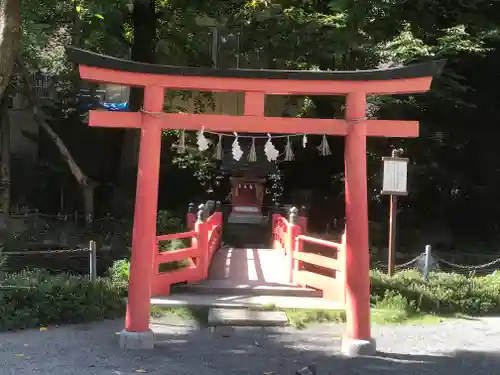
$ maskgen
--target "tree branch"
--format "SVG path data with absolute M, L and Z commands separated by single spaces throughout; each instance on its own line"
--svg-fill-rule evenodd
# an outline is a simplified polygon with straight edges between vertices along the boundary
M 57 147 L 62 157 L 68 166 L 71 172 L 77 181 L 82 186 L 89 186 L 95 184 L 82 170 L 78 165 L 63 141 L 47 122 L 42 114 L 41 110 L 38 107 L 35 96 L 34 96 L 29 73 L 22 57 L 18 56 L 17 61 L 26 88 L 25 93 L 27 99 L 32 109 L 35 120 L 40 127 L 45 130 L 45 131 Z

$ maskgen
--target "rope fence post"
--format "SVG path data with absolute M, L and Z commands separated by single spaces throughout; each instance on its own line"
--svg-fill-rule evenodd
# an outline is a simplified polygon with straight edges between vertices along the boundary
M 97 249 L 96 242 L 94 241 L 90 241 L 89 244 L 89 271 L 90 281 L 95 282 L 97 278 Z
M 431 256 L 431 252 L 432 250 L 431 245 L 426 245 L 425 248 L 425 259 L 423 276 L 425 281 L 428 281 L 429 272 L 430 268 Z
M 6 260 L 6 258 L 3 253 L 4 247 L 2 246 L 0 246 L 0 282 L 4 281 L 5 277 L 5 272 L 3 271 L 3 267 L 4 263 Z

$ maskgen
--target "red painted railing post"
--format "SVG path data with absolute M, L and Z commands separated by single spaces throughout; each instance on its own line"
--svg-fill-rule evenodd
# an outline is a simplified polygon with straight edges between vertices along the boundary
M 287 273 L 290 283 L 293 283 L 294 265 L 294 253 L 297 236 L 301 234 L 301 228 L 299 224 L 298 215 L 298 210 L 295 206 L 290 209 L 289 217 L 287 235 L 286 247 L 285 252 L 287 264 Z
M 293 284 L 297 284 L 297 276 L 302 267 L 302 263 L 299 259 L 294 259 L 292 278 L 292 280 Z M 299 235 L 298 234 L 295 238 L 295 245 L 294 252 L 297 253 L 303 252 L 303 247 L 304 243 L 303 242 L 299 237 Z
M 186 213 L 186 226 L 188 230 L 193 230 L 195 226 L 196 220 L 197 219 L 195 206 L 194 203 L 189 203 L 187 215 Z
M 342 299 L 344 304 L 346 303 L 346 266 L 347 268 L 346 261 L 346 238 L 345 229 L 342 235 L 341 242 L 341 246 L 338 250 L 338 258 L 337 258 L 342 267 L 341 272 L 341 276 L 340 281 L 341 285 L 339 285 L 343 294 L 343 295 Z
M 307 233 L 308 229 L 308 219 L 307 215 L 306 208 L 305 206 L 302 206 L 299 211 L 299 224 L 301 228 L 301 230 L 303 234 Z
M 197 233 L 196 238 L 194 241 L 193 248 L 195 245 L 198 250 L 198 258 L 195 266 L 199 269 L 199 276 L 200 280 L 207 278 L 208 274 L 208 226 L 205 222 L 205 208 L 203 204 L 198 207 L 197 220 L 195 226 L 195 230 Z
M 277 249 L 276 242 L 278 240 L 277 238 L 278 232 L 277 234 L 278 227 L 277 229 L 277 224 L 280 217 L 280 215 L 276 214 L 272 214 L 272 248 L 276 250 Z

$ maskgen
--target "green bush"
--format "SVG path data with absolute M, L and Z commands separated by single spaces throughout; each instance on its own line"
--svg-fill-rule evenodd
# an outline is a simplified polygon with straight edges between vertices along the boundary
M 52 275 L 45 271 L 24 271 L 17 274 L 8 275 L 0 286 L 0 331 L 47 326 L 52 324 L 75 323 L 97 320 L 114 318 L 124 315 L 125 305 L 126 288 L 123 283 L 118 283 L 110 279 L 100 278 L 94 283 L 84 277 L 65 274 Z
M 160 210 L 157 215 L 157 232 L 160 234 L 165 234 L 181 232 L 185 231 L 185 227 L 183 223 L 183 220 L 173 215 L 166 210 Z
M 384 305 L 397 304 L 416 311 L 429 313 L 450 314 L 459 313 L 473 315 L 496 314 L 500 313 L 500 276 L 475 277 L 469 278 L 461 275 L 450 273 L 430 273 L 427 283 L 422 277 L 418 271 L 411 270 L 398 273 L 391 278 L 377 271 L 372 271 L 371 284 L 371 302 L 378 307 Z
M 182 220 L 174 216 L 166 210 L 159 210 L 157 217 L 157 231 L 159 235 L 182 232 L 186 230 L 183 225 Z M 130 261 L 126 259 L 115 260 L 108 271 L 108 275 L 112 281 L 124 284 L 128 283 L 130 270 Z M 189 239 L 176 239 L 171 241 L 161 241 L 158 245 L 158 251 L 162 252 L 175 250 L 189 247 Z M 177 269 L 182 268 L 187 266 L 187 261 L 176 261 L 160 265 L 160 272 L 164 272 Z
M 130 264 L 129 260 L 125 259 L 114 261 L 108 272 L 109 277 L 113 282 L 125 284 L 128 283 L 130 271 Z

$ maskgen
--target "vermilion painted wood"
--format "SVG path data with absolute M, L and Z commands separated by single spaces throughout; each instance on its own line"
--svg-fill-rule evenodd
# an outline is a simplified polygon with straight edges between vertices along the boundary
M 144 119 L 141 131 L 140 146 L 134 220 L 134 227 L 132 241 L 131 263 L 126 316 L 125 323 L 125 330 L 132 332 L 144 332 L 149 330 L 151 289 L 153 278 L 152 266 L 154 261 L 156 245 L 156 224 L 159 176 L 162 131 L 156 126 L 150 126 L 153 119 Z M 144 100 L 144 109 L 155 112 L 162 110 L 164 102 L 163 89 L 157 86 L 145 87 Z
M 345 284 L 343 275 L 345 271 L 345 254 L 344 236 L 342 244 L 309 236 L 298 234 L 294 237 L 295 245 L 293 255 L 293 282 L 303 286 L 307 286 L 322 290 L 324 298 L 345 303 Z M 317 254 L 304 252 L 304 243 L 310 243 L 323 246 L 337 250 L 334 259 Z M 335 277 L 330 277 L 315 274 L 309 271 L 303 271 L 302 263 L 309 263 L 335 271 Z
M 208 273 L 209 262 L 215 251 L 220 245 L 222 218 L 222 213 L 216 212 L 204 222 L 195 222 L 195 231 L 158 236 L 156 240 L 163 241 L 192 237 L 192 248 L 181 249 L 160 253 L 156 252 L 154 263 L 156 267 L 156 272 L 154 278 L 154 293 L 166 295 L 170 294 L 170 285 L 185 281 L 199 281 L 206 278 Z M 183 260 L 185 259 L 191 260 L 190 266 L 182 269 L 161 273 L 157 272 L 159 264 Z
M 327 257 L 317 254 L 302 252 L 294 252 L 293 256 L 295 260 L 301 261 L 312 264 L 317 266 L 326 268 L 338 271 L 338 270 L 343 271 L 343 266 L 341 269 L 341 266 L 337 260 L 332 258 Z
M 161 296 L 170 295 L 170 289 L 172 284 L 183 282 L 192 282 L 199 281 L 199 273 L 196 267 L 192 266 L 178 270 L 171 271 L 166 273 L 156 273 L 154 276 L 151 291 L 151 296 Z M 147 308 L 150 309 L 150 303 Z
M 245 92 L 244 114 L 250 116 L 264 116 L 265 106 L 265 92 Z
M 273 238 L 273 248 L 277 250 L 285 252 L 286 247 L 288 242 L 287 235 L 289 227 L 288 221 L 282 216 L 277 214 L 273 214 L 272 217 L 273 223 L 272 228 Z
M 196 221 L 196 214 L 188 212 L 186 215 L 186 224 L 187 228 L 191 230 L 194 229 Z
M 156 240 L 159 241 L 166 241 L 171 240 L 188 238 L 193 237 L 197 235 L 197 231 L 192 231 L 188 232 L 174 233 L 171 234 L 156 236 Z
M 368 232 L 367 175 L 366 156 L 366 122 L 360 122 L 350 127 L 345 140 L 345 213 L 346 217 L 345 244 L 346 267 L 345 271 L 346 293 L 346 327 L 349 337 L 362 340 L 367 340 L 371 337 L 370 332 L 370 275 Z M 360 91 L 347 94 L 345 115 L 347 120 L 366 116 L 366 95 Z
M 130 86 L 159 86 L 170 89 L 191 90 L 197 90 L 213 92 L 262 92 L 266 94 L 287 95 L 325 95 L 344 94 L 352 92 L 359 92 L 369 94 L 405 94 L 423 92 L 430 90 L 432 76 L 405 79 L 360 81 L 306 80 L 279 79 L 237 78 L 205 77 L 162 75 L 119 71 L 81 65 L 79 67 L 81 79 L 98 82 L 110 82 Z
M 294 257 L 296 250 L 295 246 L 296 244 L 296 238 L 300 236 L 301 232 L 301 227 L 297 224 L 290 224 L 289 222 L 287 232 L 286 241 L 285 252 L 287 264 L 287 271 L 289 278 L 289 282 L 293 284 L 294 276 L 294 267 L 295 261 Z
M 198 248 L 198 260 L 197 264 L 198 275 L 197 280 L 203 280 L 206 276 L 209 264 L 208 263 L 208 240 L 210 226 L 205 222 L 196 221 L 195 225 L 195 229 L 198 234 L 195 238 L 195 243 L 194 247 Z
M 308 227 L 308 218 L 305 216 L 299 216 L 299 224 L 301 228 L 301 233 L 307 233 Z
M 306 242 L 323 246 L 330 248 L 338 249 L 342 247 L 344 245 L 335 242 L 322 239 L 309 236 L 301 235 L 300 235 L 296 238 L 304 242 Z
M 169 251 L 161 252 L 156 254 L 155 261 L 156 265 L 178 261 L 185 260 L 190 258 L 194 258 L 199 256 L 199 252 L 198 248 L 185 248 L 179 249 Z
M 349 123 L 342 119 L 287 118 L 279 117 L 249 116 L 240 116 L 204 114 L 161 113 L 158 117 L 146 114 L 130 112 L 129 113 L 91 110 L 89 114 L 89 126 L 118 128 L 127 127 L 140 128 L 145 119 L 149 118 L 148 126 L 157 126 L 163 129 L 176 129 L 197 131 L 203 128 L 208 131 L 221 132 L 256 132 L 276 134 L 297 133 L 336 135 L 345 136 L 348 131 Z M 365 120 L 367 127 L 367 135 L 371 136 L 392 137 L 417 137 L 419 133 L 419 123 L 415 121 L 385 120 Z M 123 126 L 132 123 L 136 124 L 132 126 Z
M 335 278 L 332 278 L 311 272 L 309 271 L 301 270 L 296 273 L 295 278 L 300 285 L 304 285 L 313 287 L 319 289 L 323 291 L 323 298 L 334 301 L 341 301 L 343 296 L 342 292 L 344 285 Z M 349 313 L 346 309 L 346 315 Z
M 206 220 L 207 232 L 208 230 L 207 239 L 207 262 L 206 267 L 204 270 L 204 278 L 208 277 L 208 272 L 211 260 L 215 252 L 220 246 L 221 237 L 222 231 L 222 227 L 223 217 L 221 212 L 216 212 L 212 215 Z

